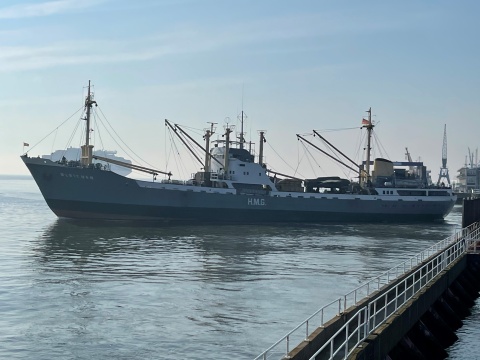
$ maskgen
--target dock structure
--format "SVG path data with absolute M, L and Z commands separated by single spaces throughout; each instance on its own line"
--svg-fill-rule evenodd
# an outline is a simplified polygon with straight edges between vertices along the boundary
M 414 359 L 441 359 L 447 357 L 445 349 L 457 340 L 455 332 L 462 324 L 462 319 L 471 314 L 469 310 L 480 295 L 480 219 L 470 213 L 466 217 L 464 212 L 463 228 L 455 234 L 440 242 L 321 308 L 257 357 L 254 360 L 276 359 L 313 360 L 336 359 L 374 360 L 387 359 L 393 360 L 409 358 Z M 470 204 L 471 208 L 480 209 L 480 199 L 475 199 L 477 205 Z
M 462 217 L 462 227 L 465 228 L 478 221 L 480 221 L 480 198 L 476 197 L 464 198 Z

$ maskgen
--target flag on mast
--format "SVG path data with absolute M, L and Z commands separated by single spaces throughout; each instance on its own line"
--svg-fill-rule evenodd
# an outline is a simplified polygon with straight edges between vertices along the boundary
M 24 148 L 25 146 L 28 147 L 29 145 L 29 143 L 23 142 L 23 144 Z
M 370 125 L 370 121 L 367 119 L 363 118 L 362 121 L 362 126 L 366 126 Z

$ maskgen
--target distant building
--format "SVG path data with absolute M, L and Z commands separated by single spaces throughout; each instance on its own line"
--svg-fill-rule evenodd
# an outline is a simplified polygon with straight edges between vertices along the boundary
M 458 179 L 457 190 L 459 192 L 478 193 L 480 190 L 480 167 L 467 167 L 465 166 L 458 170 L 457 181 Z

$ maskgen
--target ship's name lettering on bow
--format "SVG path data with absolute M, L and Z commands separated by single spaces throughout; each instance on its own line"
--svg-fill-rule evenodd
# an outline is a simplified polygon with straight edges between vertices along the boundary
M 60 176 L 64 177 L 75 178 L 79 179 L 92 180 L 94 179 L 93 176 L 81 175 L 69 173 L 65 173 L 61 172 L 60 175 Z
M 265 199 L 252 198 L 248 198 L 248 205 L 257 206 L 266 206 Z

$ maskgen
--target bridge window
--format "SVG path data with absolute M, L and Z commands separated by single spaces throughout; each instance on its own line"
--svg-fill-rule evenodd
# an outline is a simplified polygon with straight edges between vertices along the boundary
M 430 190 L 428 193 L 429 196 L 449 196 L 449 195 L 448 191 L 444 191 L 440 190 L 438 191 L 434 191 Z
M 418 190 L 397 190 L 398 194 L 402 196 L 426 196 L 426 191 Z

